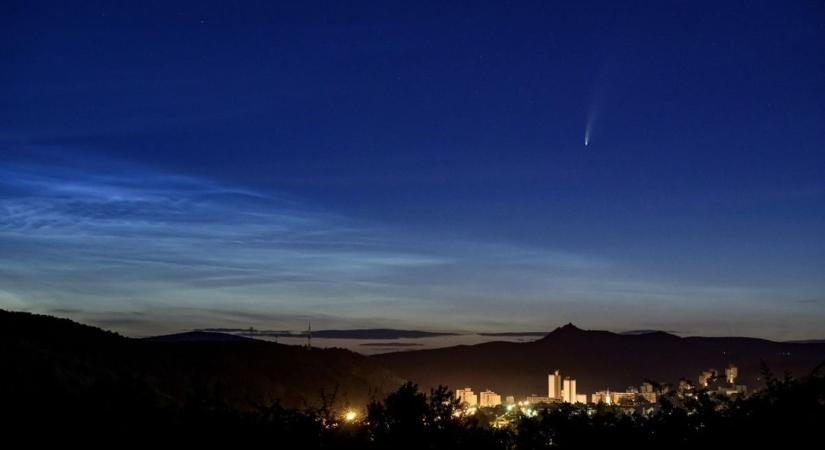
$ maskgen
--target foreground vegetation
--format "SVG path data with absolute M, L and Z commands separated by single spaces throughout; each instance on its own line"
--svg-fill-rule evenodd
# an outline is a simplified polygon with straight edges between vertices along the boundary
M 15 423 L 14 415 L 7 415 L 5 424 L 12 433 L 33 431 L 33 436 L 46 430 L 52 435 L 92 442 L 97 438 L 113 442 L 175 442 L 188 445 L 256 445 L 269 448 L 344 449 L 505 449 L 595 448 L 599 446 L 631 446 L 635 448 L 695 448 L 730 444 L 737 448 L 800 445 L 816 442 L 825 419 L 825 377 L 818 371 L 799 380 L 788 377 L 778 379 L 766 373 L 768 387 L 745 399 L 725 399 L 702 391 L 693 398 L 678 400 L 674 397 L 662 397 L 654 412 L 648 414 L 624 413 L 620 409 L 602 406 L 590 411 L 580 406 L 564 405 L 542 411 L 530 417 L 517 415 L 507 426 L 492 426 L 496 415 L 483 411 L 465 416 L 449 391 L 443 387 L 423 394 L 412 382 L 405 384 L 384 399 L 372 402 L 362 411 L 335 410 L 325 406 L 301 409 L 285 408 L 276 403 L 244 411 L 235 409 L 215 398 L 192 398 L 181 411 L 153 410 L 121 403 L 116 399 L 88 398 L 86 402 L 72 406 L 76 413 L 58 418 L 48 414 L 49 405 L 36 405 L 43 411 L 42 420 Z

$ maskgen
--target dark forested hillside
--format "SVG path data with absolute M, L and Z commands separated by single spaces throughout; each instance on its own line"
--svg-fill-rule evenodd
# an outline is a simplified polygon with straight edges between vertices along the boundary
M 0 396 L 5 414 L 20 418 L 30 415 L 45 421 L 49 416 L 64 421 L 68 418 L 91 417 L 150 418 L 173 417 L 183 409 L 203 404 L 245 410 L 278 401 L 284 406 L 299 407 L 318 405 L 325 396 L 337 406 L 364 405 L 373 397 L 379 398 L 399 385 L 401 381 L 370 358 L 342 349 L 314 350 L 268 342 L 214 334 L 210 337 L 181 335 L 176 338 L 148 340 L 132 339 L 64 319 L 17 312 L 0 311 Z

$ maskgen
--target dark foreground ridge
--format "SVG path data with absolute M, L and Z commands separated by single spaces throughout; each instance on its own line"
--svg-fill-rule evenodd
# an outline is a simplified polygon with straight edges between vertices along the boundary
M 3 364 L 0 374 L 0 392 L 4 402 L 34 408 L 28 413 L 55 417 L 76 415 L 79 408 L 108 408 L 117 405 L 130 405 L 124 411 L 133 418 L 149 411 L 176 414 L 191 401 L 218 401 L 238 410 L 249 410 L 276 400 L 289 407 L 318 406 L 326 397 L 335 395 L 335 405 L 364 404 L 375 395 L 382 395 L 396 388 L 401 381 L 375 361 L 353 352 L 341 349 L 314 349 L 310 351 L 298 346 L 291 346 L 219 333 L 193 332 L 147 339 L 132 339 L 96 328 L 53 317 L 0 310 L 0 348 Z M 51 405 L 46 410 L 40 410 L 42 404 Z

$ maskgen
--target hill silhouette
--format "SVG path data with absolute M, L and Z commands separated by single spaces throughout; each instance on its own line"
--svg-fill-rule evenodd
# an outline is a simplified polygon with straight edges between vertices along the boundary
M 408 338 L 414 339 L 457 335 L 457 333 L 445 332 L 434 332 L 418 330 L 411 330 L 379 328 L 371 329 L 321 329 L 312 331 L 312 338 L 323 339 L 339 339 L 390 340 Z M 268 330 L 262 330 L 235 328 L 204 328 L 195 332 L 213 332 L 250 337 L 278 337 L 299 338 L 308 336 L 306 331 Z
M 760 378 L 760 362 L 764 361 L 778 373 L 789 371 L 798 376 L 805 375 L 819 363 L 825 360 L 825 345 L 775 342 L 761 339 L 734 337 L 680 337 L 660 330 L 637 334 L 621 334 L 605 331 L 583 330 L 570 323 L 554 330 L 541 339 L 526 343 L 490 342 L 476 345 L 394 352 L 371 357 L 400 375 L 424 386 L 448 385 L 456 387 L 471 386 L 477 390 L 489 388 L 501 394 L 527 395 L 532 394 L 547 395 L 547 373 L 560 368 L 562 375 L 576 377 L 579 394 L 604 389 L 623 389 L 630 385 L 639 386 L 646 378 L 659 382 L 676 382 L 684 376 L 695 383 L 699 372 L 713 367 L 721 372 L 731 363 L 738 366 L 740 375 L 737 382 L 755 387 L 763 382 Z
M 245 342 L 254 340 L 254 339 L 227 333 L 200 331 L 192 331 L 180 333 L 155 336 L 144 338 L 144 340 L 154 342 Z
M 100 329 L 53 317 L 0 310 L 0 359 L 4 362 L 0 375 L 0 396 L 7 407 L 14 409 L 16 415 L 32 414 L 47 422 L 49 414 L 64 421 L 66 417 L 116 415 L 124 419 L 131 417 L 174 416 L 193 402 L 210 402 L 239 410 L 248 410 L 276 401 L 287 407 L 304 407 L 316 405 L 334 396 L 335 406 L 361 405 L 396 388 L 402 381 L 377 362 L 359 354 L 343 349 L 308 349 L 217 333 L 192 332 L 149 339 L 131 339 Z

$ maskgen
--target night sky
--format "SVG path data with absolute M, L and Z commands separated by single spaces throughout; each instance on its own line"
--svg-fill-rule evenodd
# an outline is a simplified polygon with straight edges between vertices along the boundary
M 570 320 L 581 327 L 616 330 L 665 329 L 685 334 L 748 335 L 778 339 L 825 338 L 825 3 L 818 1 L 715 1 L 641 2 L 338 2 L 2 2 L 0 21 L 0 308 L 61 315 L 136 336 L 202 327 L 233 326 L 301 330 L 311 318 L 314 327 L 385 327 L 459 331 L 549 330 Z

